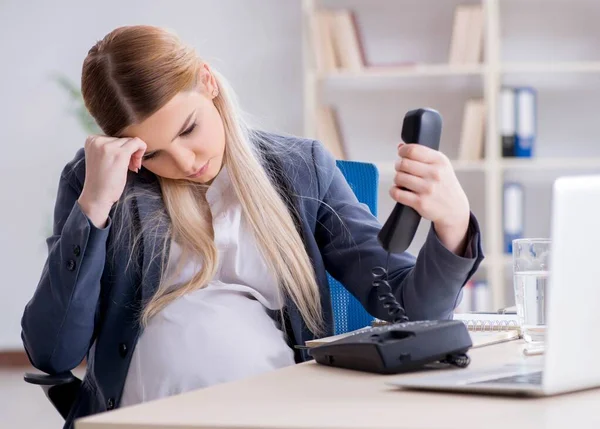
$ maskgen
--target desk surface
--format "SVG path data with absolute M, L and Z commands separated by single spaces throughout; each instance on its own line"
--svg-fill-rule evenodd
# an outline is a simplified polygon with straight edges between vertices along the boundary
M 401 375 L 379 375 L 326 367 L 310 362 L 240 381 L 224 384 L 160 400 L 107 412 L 79 420 L 75 429 L 220 428 L 303 428 L 358 428 L 463 429 L 566 428 L 600 428 L 600 389 L 547 398 L 516 398 L 463 394 L 452 394 L 406 391 L 387 386 L 386 381 Z M 526 359 L 533 362 L 541 356 L 526 357 L 522 355 L 523 343 L 519 341 L 505 343 L 471 350 L 472 363 L 465 371 L 471 371 L 493 365 L 516 362 Z

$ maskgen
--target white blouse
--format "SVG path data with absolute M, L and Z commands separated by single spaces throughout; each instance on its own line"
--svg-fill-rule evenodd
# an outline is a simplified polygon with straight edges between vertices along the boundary
M 215 277 L 206 287 L 188 294 L 172 302 L 151 319 L 138 340 L 129 368 L 120 405 L 127 406 L 229 381 L 235 380 L 294 364 L 293 352 L 273 319 L 267 314 L 266 309 L 280 309 L 282 305 L 275 276 L 268 269 L 261 255 L 240 204 L 233 191 L 227 170 L 224 166 L 208 189 L 206 196 L 212 214 L 215 240 L 219 257 L 219 264 Z M 174 283 L 184 282 L 200 269 L 202 261 L 196 260 L 185 265 Z M 172 261 L 180 256 L 181 250 L 176 243 L 172 243 L 170 254 Z

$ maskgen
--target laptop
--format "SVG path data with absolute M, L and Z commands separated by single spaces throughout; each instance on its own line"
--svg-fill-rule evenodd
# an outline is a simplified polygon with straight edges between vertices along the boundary
M 552 192 L 551 247 L 547 310 L 546 318 L 547 324 L 544 356 L 523 357 L 519 362 L 481 370 L 459 369 L 426 374 L 422 373 L 394 379 L 387 383 L 394 386 L 409 389 L 534 396 L 547 396 L 587 389 L 600 386 L 600 343 L 598 337 L 600 319 L 600 175 L 560 177 L 554 181 Z

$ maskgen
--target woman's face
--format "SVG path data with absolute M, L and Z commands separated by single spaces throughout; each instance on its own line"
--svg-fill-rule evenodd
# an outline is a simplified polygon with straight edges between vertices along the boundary
M 131 125 L 124 130 L 123 136 L 138 137 L 148 145 L 142 161 L 142 166 L 155 174 L 165 178 L 191 181 L 209 184 L 222 168 L 225 146 L 225 136 L 223 123 L 220 115 L 213 102 L 218 87 L 206 64 L 202 69 L 198 86 L 195 91 L 183 92 L 178 94 L 159 110 L 140 124 Z

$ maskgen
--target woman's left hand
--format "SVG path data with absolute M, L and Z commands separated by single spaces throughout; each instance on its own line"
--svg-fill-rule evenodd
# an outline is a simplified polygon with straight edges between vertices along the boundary
M 394 184 L 390 190 L 391 197 L 396 201 L 414 209 L 424 218 L 432 221 L 435 230 L 441 242 L 451 251 L 459 255 L 464 253 L 470 216 L 470 208 L 468 199 L 457 178 L 449 159 L 442 153 L 422 145 L 400 143 L 398 153 L 400 158 L 395 164 L 395 171 Z

